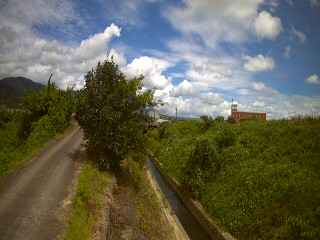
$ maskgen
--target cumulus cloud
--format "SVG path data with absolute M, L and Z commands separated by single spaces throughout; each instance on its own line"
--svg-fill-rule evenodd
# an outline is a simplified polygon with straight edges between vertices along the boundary
M 260 82 L 254 82 L 252 83 L 253 89 L 254 89 L 258 91 L 271 94 L 274 94 L 279 93 L 277 91 L 270 87 L 267 87 L 264 83 Z
M 254 109 L 262 109 L 257 111 L 267 111 L 267 119 L 276 119 L 289 118 L 297 114 L 317 116 L 320 114 L 320 108 L 319 104 L 320 98 L 319 96 L 311 97 L 280 94 L 275 90 L 262 83 L 252 83 L 252 89 L 244 89 L 249 93 L 246 95 L 239 95 L 237 98 L 238 103 L 238 108 L 244 111 L 255 111 Z M 221 115 L 227 118 L 230 114 L 231 102 L 224 100 L 221 94 L 212 92 L 206 93 L 200 93 L 200 97 L 187 98 L 182 96 L 176 97 L 171 96 L 170 93 L 174 87 L 171 83 L 162 90 L 156 90 L 155 95 L 157 99 L 162 99 L 169 104 L 159 109 L 175 117 L 176 106 L 178 110 L 178 116 L 198 117 L 204 115 L 215 117 Z
M 15 43 L 13 48 L 6 48 L 6 51 L 0 52 L 0 77 L 15 76 L 23 76 L 40 83 L 46 84 L 49 76 L 53 73 L 52 80 L 56 82 L 59 87 L 64 88 L 75 85 L 78 89 L 84 85 L 83 78 L 85 73 L 95 67 L 98 61 L 104 61 L 107 57 L 107 45 L 111 38 L 120 34 L 120 29 L 113 24 L 101 33 L 98 33 L 84 40 L 77 46 L 72 47 L 55 40 L 44 39 L 32 34 L 24 37 L 20 37 L 20 33 L 15 33 L 18 35 L 19 41 Z M 121 66 L 126 66 L 126 60 L 123 54 L 119 53 L 115 50 L 111 49 L 109 54 L 114 56 L 114 61 Z M 4 28 L 5 32 L 9 34 L 6 38 L 10 37 L 10 28 Z M 13 34 L 12 39 L 16 36 Z
M 307 39 L 306 35 L 304 33 L 297 30 L 293 28 L 292 30 L 292 34 L 296 36 L 297 38 L 298 36 L 298 38 L 301 43 L 305 43 Z
M 250 72 L 257 72 L 266 71 L 274 69 L 275 65 L 275 61 L 270 57 L 264 57 L 264 56 L 260 54 L 256 57 L 244 56 L 244 59 L 248 61 L 244 64 L 245 71 L 246 70 Z
M 239 106 L 247 110 L 269 106 L 273 111 L 268 112 L 268 117 L 282 118 L 297 112 L 319 115 L 319 97 L 285 96 L 261 82 L 251 83 L 251 72 L 264 71 L 275 68 L 275 63 L 272 58 L 260 55 L 254 57 L 244 56 L 246 63 L 244 67 L 238 56 L 227 54 L 219 45 L 225 42 L 233 44 L 264 39 L 275 39 L 281 31 L 281 20 L 265 11 L 259 13 L 260 5 L 266 2 L 262 0 L 225 1 L 215 0 L 183 0 L 184 7 L 170 7 L 162 14 L 182 33 L 180 39 L 172 39 L 166 42 L 170 52 L 162 52 L 155 50 L 145 50 L 144 54 L 150 55 L 139 57 L 127 63 L 125 50 L 121 51 L 121 46 L 117 45 L 117 50 L 110 46 L 112 39 L 120 36 L 121 29 L 114 24 L 97 33 L 90 31 L 91 36 L 87 37 L 86 22 L 76 9 L 76 2 L 70 0 L 58 1 L 42 0 L 11 0 L 0 3 L 0 78 L 8 76 L 24 76 L 36 81 L 46 84 L 50 73 L 54 74 L 52 79 L 62 88 L 75 85 L 76 90 L 84 86 L 84 74 L 96 65 L 98 61 L 104 61 L 107 57 L 107 52 L 114 56 L 114 60 L 129 77 L 145 75 L 144 84 L 147 88 L 157 87 L 155 97 L 169 103 L 162 110 L 174 115 L 176 106 L 178 110 L 178 116 L 198 117 L 202 115 L 227 117 L 230 113 L 230 102 L 225 101 L 224 97 L 228 90 L 232 90 L 231 96 L 226 96 L 229 100 L 233 97 L 239 98 Z M 136 0 L 130 1 L 120 0 L 120 4 L 97 0 L 103 5 L 113 4 L 118 11 L 114 11 L 119 17 L 111 16 L 112 8 L 104 12 L 118 22 L 131 27 L 142 24 L 141 9 L 144 5 L 159 0 Z M 73 38 L 71 42 L 59 37 L 59 41 L 46 38 L 45 31 L 40 35 L 37 31 L 38 27 L 48 29 L 60 36 L 76 34 L 79 26 L 83 29 L 81 37 Z M 171 77 L 187 79 L 179 84 L 173 84 Z M 315 83 L 320 81 L 312 76 L 304 81 Z M 271 1 L 271 7 L 276 8 L 275 1 Z M 290 56 L 290 45 L 285 56 Z M 291 33 L 300 40 L 299 34 Z M 183 68 L 183 73 L 179 72 Z
M 173 88 L 173 89 L 170 93 L 170 95 L 174 97 L 185 96 L 194 97 L 198 96 L 199 92 L 197 88 L 190 82 L 186 80 L 183 80 L 178 86 Z
M 201 99 L 206 103 L 210 105 L 218 105 L 223 103 L 224 101 L 220 94 L 211 92 L 207 93 L 201 95 Z
M 223 1 L 217 0 L 201 0 L 197 1 L 189 0 L 184 0 L 184 7 L 172 7 L 163 12 L 163 14 L 171 23 L 175 28 L 189 37 L 195 34 L 201 37 L 208 47 L 216 48 L 220 42 L 240 43 L 246 41 L 250 41 L 252 38 L 252 34 L 254 34 L 260 38 L 275 39 L 282 30 L 282 26 L 280 18 L 272 16 L 268 12 L 263 11 L 258 14 L 259 5 L 263 3 L 263 0 L 247 0 L 239 1 L 227 0 Z
M 281 31 L 282 30 L 282 26 L 280 18 L 271 16 L 271 14 L 265 11 L 261 11 L 255 20 L 254 24 L 254 28 L 257 35 L 258 36 L 262 38 L 275 39 Z
M 316 74 L 314 74 L 310 76 L 305 80 L 308 84 L 320 84 L 320 80 L 318 76 Z
M 160 107 L 160 111 L 162 111 L 175 117 L 175 112 L 177 107 L 178 118 L 179 116 L 190 117 L 198 117 L 205 115 L 214 117 L 223 115 L 226 118 L 230 113 L 230 103 L 223 101 L 218 104 L 209 104 L 198 98 L 189 98 L 185 99 L 181 97 L 168 97 L 163 100 L 168 103 L 168 106 Z
M 87 39 L 81 42 L 80 46 L 76 49 L 75 50 L 71 59 L 77 62 L 85 61 L 94 57 L 106 51 L 107 46 L 108 42 L 112 39 L 113 35 L 119 37 L 121 29 L 118 27 L 113 23 L 112 22 L 111 26 L 106 28 L 103 33 L 99 33 L 94 35 Z
M 134 59 L 131 63 L 127 65 L 125 70 L 129 78 L 130 77 L 137 77 L 141 75 L 145 76 L 144 77 L 143 83 L 146 88 L 151 88 L 155 87 L 159 89 L 164 89 L 164 87 L 171 83 L 171 79 L 166 77 L 161 72 L 166 69 L 164 69 L 165 65 L 164 65 L 163 61 L 157 61 L 157 59 L 154 59 L 147 56 L 142 56 L 142 57 Z
M 6 53 L 11 51 L 16 47 L 16 43 L 18 35 L 10 26 L 2 26 L 0 29 L 0 52 L 2 53 Z

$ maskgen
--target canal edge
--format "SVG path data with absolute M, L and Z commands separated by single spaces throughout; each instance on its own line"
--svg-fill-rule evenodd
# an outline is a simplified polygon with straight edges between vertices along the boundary
M 154 191 L 163 211 L 168 222 L 173 228 L 174 232 L 175 235 L 177 240 L 190 240 L 185 230 L 181 224 L 179 220 L 173 211 L 169 203 L 165 203 L 163 198 L 165 195 L 158 184 L 153 178 L 148 168 L 147 169 L 146 171 L 149 183 L 149 184 L 153 190 Z
M 198 221 L 207 233 L 209 234 L 212 239 L 231 240 L 235 240 L 235 238 L 231 236 L 228 232 L 225 232 L 208 217 L 202 205 L 197 201 L 193 199 L 185 193 L 185 190 L 181 186 L 179 182 L 167 173 L 163 171 L 161 164 L 152 154 L 148 153 L 149 158 L 163 175 L 167 181 L 174 190 L 190 211 Z

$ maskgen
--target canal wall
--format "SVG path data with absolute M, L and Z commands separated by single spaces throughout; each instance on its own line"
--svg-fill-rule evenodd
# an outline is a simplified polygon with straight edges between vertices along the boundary
M 160 204 L 162 209 L 163 209 L 164 213 L 169 224 L 172 226 L 177 240 L 190 240 L 190 239 L 184 229 L 176 215 L 174 213 L 170 205 L 165 198 L 163 198 L 164 193 L 162 192 L 160 187 L 155 179 L 153 179 L 152 174 L 148 169 L 147 171 L 147 175 L 149 182 L 150 187 L 153 189 Z
M 202 206 L 198 201 L 196 201 L 189 196 L 179 182 L 163 170 L 162 164 L 152 155 L 148 154 L 149 159 L 150 159 L 162 174 L 170 185 L 174 190 L 187 207 L 195 217 L 212 239 L 231 240 L 235 240 L 229 233 L 222 231 L 220 227 L 215 224 L 207 215 Z

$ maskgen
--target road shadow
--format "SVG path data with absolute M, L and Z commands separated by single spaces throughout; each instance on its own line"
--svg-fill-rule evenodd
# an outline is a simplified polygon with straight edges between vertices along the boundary
M 81 149 L 79 150 L 75 150 L 71 152 L 67 153 L 67 157 L 71 159 L 76 162 L 80 162 L 84 160 L 85 156 L 85 149 Z

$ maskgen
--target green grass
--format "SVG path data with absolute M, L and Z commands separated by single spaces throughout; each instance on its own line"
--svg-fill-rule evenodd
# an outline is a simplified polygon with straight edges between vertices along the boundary
M 111 173 L 103 172 L 99 171 L 97 167 L 88 160 L 84 164 L 84 166 L 80 176 L 75 199 L 69 220 L 68 221 L 68 226 L 65 235 L 65 239 L 89 239 L 94 228 L 97 227 L 97 218 L 98 212 L 101 206 L 103 194 L 108 187 L 108 183 Z M 174 239 L 173 229 L 168 224 L 161 215 L 163 215 L 160 205 L 153 190 L 148 184 L 147 176 L 139 166 L 134 161 L 129 161 L 128 166 L 124 168 L 127 183 L 133 188 L 135 193 L 133 200 L 137 214 L 140 228 L 148 239 Z
M 0 187 L 7 177 L 11 174 L 18 170 L 25 162 L 29 160 L 39 152 L 54 136 L 44 129 L 39 130 L 32 132 L 30 136 L 24 141 L 20 140 L 17 135 L 19 129 L 20 123 L 19 121 L 15 122 L 9 122 L 4 124 L 5 128 L 0 130 Z M 56 134 L 56 138 L 57 137 L 62 134 Z
M 272 121 L 268 122 L 250 121 L 237 125 L 215 123 L 208 128 L 204 128 L 201 123 L 187 122 L 167 124 L 160 128 L 153 136 L 158 140 L 158 145 L 152 140 L 152 147 L 158 159 L 163 163 L 165 170 L 187 186 L 193 196 L 197 197 L 212 218 L 223 228 L 228 231 L 238 239 L 320 239 L 320 119 L 310 119 L 295 121 Z
M 99 208 L 100 208 L 102 200 L 101 197 L 106 187 L 109 177 L 108 173 L 99 171 L 93 164 L 89 162 L 85 162 L 83 169 L 80 176 L 78 186 L 74 203 L 70 218 L 68 222 L 68 228 L 66 231 L 65 238 L 68 239 L 76 239 L 74 240 L 88 239 L 93 230 L 97 223 L 96 220 Z
M 16 136 L 18 129 L 18 124 L 16 123 L 10 122 L 5 124 L 5 129 L 0 129 L 0 187 L 3 182 L 11 173 L 19 168 L 26 158 L 25 151 L 23 144 L 19 142 Z

